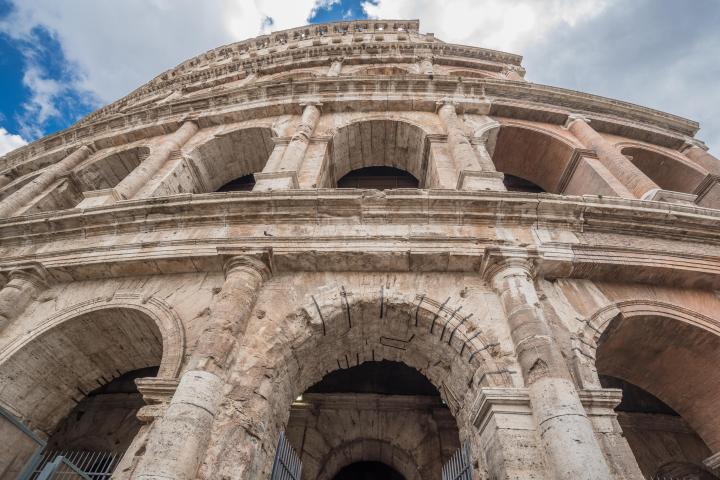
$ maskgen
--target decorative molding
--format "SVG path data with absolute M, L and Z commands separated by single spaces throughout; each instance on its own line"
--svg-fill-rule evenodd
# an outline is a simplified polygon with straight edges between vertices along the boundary
M 479 434 L 482 435 L 491 420 L 495 420 L 500 428 L 504 427 L 503 416 L 522 417 L 526 417 L 520 423 L 525 425 L 525 429 L 531 430 L 535 430 L 532 418 L 532 409 L 528 390 L 524 388 L 482 388 L 478 397 L 471 408 L 470 416 L 472 423 L 479 430 Z M 519 428 L 518 422 L 512 422 L 514 428 Z

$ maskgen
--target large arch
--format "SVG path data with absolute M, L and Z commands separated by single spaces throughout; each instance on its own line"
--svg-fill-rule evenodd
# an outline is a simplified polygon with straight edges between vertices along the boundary
M 89 191 L 113 188 L 119 183 L 139 165 L 150 153 L 150 149 L 145 146 L 137 146 L 107 153 L 91 158 L 77 167 L 74 172 L 82 191 Z
M 14 414 L 30 428 L 47 435 L 84 395 L 128 371 L 159 365 L 158 377 L 173 378 L 178 376 L 184 352 L 184 333 L 179 319 L 173 311 L 159 299 L 144 299 L 137 295 L 123 295 L 109 301 L 105 298 L 92 299 L 65 309 L 36 326 L 29 335 L 20 336 L 0 352 L 0 404 Z
M 497 127 L 497 133 L 489 132 L 494 141 L 488 143 L 488 149 L 497 170 L 528 181 L 538 186 L 548 193 L 561 193 L 563 176 L 570 165 L 576 147 L 569 140 L 549 131 L 531 126 L 511 123 L 505 123 Z
M 589 357 L 594 358 L 597 373 L 620 379 L 644 390 L 674 410 L 697 436 L 705 443 L 707 450 L 695 448 L 693 461 L 701 469 L 703 457 L 720 451 L 720 424 L 715 413 L 717 398 L 720 393 L 720 373 L 716 367 L 720 359 L 720 321 L 671 303 L 642 300 L 626 300 L 609 305 L 601 309 L 588 319 L 583 337 L 590 348 Z M 653 461 L 640 457 L 636 457 L 643 468 L 649 468 Z M 645 438 L 636 444 L 648 443 L 649 439 Z M 643 472 L 653 475 L 657 472 Z M 662 465 L 654 465 L 655 470 Z
M 406 295 L 379 287 L 376 292 L 348 292 L 338 289 L 309 297 L 304 306 L 282 320 L 282 328 L 269 325 L 247 341 L 239 358 L 239 370 L 233 376 L 234 389 L 227 399 L 227 407 L 218 416 L 213 434 L 220 446 L 206 458 L 203 474 L 210 477 L 233 476 L 261 477 L 268 474 L 280 430 L 286 427 L 292 401 L 330 372 L 375 360 L 387 360 L 402 363 L 417 370 L 434 384 L 457 421 L 460 439 L 476 440 L 466 404 L 472 401 L 479 386 L 507 387 L 512 385 L 510 373 L 502 362 L 496 358 L 498 345 L 475 326 L 470 313 L 425 296 Z M 245 432 L 252 432 L 252 441 L 248 444 Z
M 424 183 L 427 166 L 425 142 L 427 133 L 423 128 L 406 120 L 385 118 L 373 118 L 357 121 L 340 127 L 333 133 L 331 155 L 333 170 L 333 184 L 350 172 L 367 167 L 391 167 L 406 171 L 419 180 L 421 188 Z
M 221 133 L 194 147 L 188 154 L 190 161 L 194 165 L 197 178 L 191 193 L 205 193 L 218 191 L 221 187 L 236 179 L 262 171 L 274 147 L 272 139 L 273 133 L 271 127 L 245 127 Z
M 686 193 L 693 193 L 697 187 L 709 173 L 691 161 L 684 159 L 678 154 L 672 154 L 655 147 L 631 143 L 624 143 L 617 146 L 622 154 L 630 158 L 631 162 L 662 189 Z

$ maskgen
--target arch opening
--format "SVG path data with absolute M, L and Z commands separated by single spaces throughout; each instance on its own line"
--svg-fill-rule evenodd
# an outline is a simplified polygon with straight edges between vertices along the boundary
M 5 409 L 47 442 L 45 453 L 50 461 L 58 450 L 114 455 L 115 461 L 101 467 L 114 469 L 142 426 L 135 415 L 144 404 L 133 380 L 146 376 L 155 376 L 163 359 L 163 339 L 160 329 L 153 319 L 138 310 L 121 308 L 108 308 L 77 315 L 39 333 L 7 357 L 0 365 L 0 402 Z M 22 452 L 16 452 L 9 471 L 19 471 L 33 453 L 34 447 Z M 16 428 L 7 434 L 21 443 L 27 435 Z M 7 460 L 0 457 L 0 464 Z
M 381 190 L 401 188 L 419 188 L 419 182 L 414 176 L 403 170 L 391 167 L 384 167 L 366 167 L 351 171 L 336 182 L 338 188 L 376 189 Z
M 708 174 L 704 170 L 690 162 L 686 162 L 654 150 L 637 147 L 626 147 L 621 149 L 622 154 L 628 157 L 630 161 L 662 189 L 686 193 L 692 193 Z
M 508 191 L 515 192 L 538 193 L 543 193 L 546 191 L 544 189 L 532 182 L 523 178 L 513 175 L 505 173 L 507 174 L 504 174 L 503 183 Z
M 268 362 L 244 366 L 238 374 L 237 392 L 261 392 L 271 387 L 275 395 L 249 394 L 235 400 L 254 412 L 253 419 L 248 419 L 248 428 L 261 423 L 260 440 L 262 447 L 245 454 L 236 452 L 233 447 L 242 435 L 233 430 L 224 435 L 224 445 L 208 463 L 207 475 L 223 475 L 240 462 L 249 465 L 247 472 L 258 477 L 269 474 L 280 430 L 285 430 L 288 440 L 300 452 L 306 477 L 331 480 L 334 473 L 347 464 L 350 452 L 357 461 L 369 459 L 363 452 L 390 452 L 396 469 L 408 480 L 440 477 L 441 455 L 445 461 L 459 448 L 460 441 L 470 440 L 472 449 L 479 449 L 472 422 L 464 405 L 473 400 L 477 385 L 509 387 L 513 383 L 507 369 L 496 361 L 497 345 L 478 330 L 473 320 L 457 314 L 459 305 L 439 302 L 424 296 L 402 295 L 391 290 L 348 292 L 339 290 L 313 297 L 308 305 L 288 315 L 282 322 L 290 327 L 283 331 L 268 329 L 244 346 L 248 354 L 260 348 Z M 416 371 L 427 379 L 439 395 L 389 395 L 381 393 L 337 392 L 313 392 L 314 386 L 336 371 L 347 371 L 370 362 L 396 362 Z M 396 429 L 408 432 L 406 436 L 396 435 L 391 438 L 379 438 L 371 427 L 387 416 L 391 405 L 396 409 L 392 418 L 405 422 Z M 353 399 L 359 395 L 376 397 L 375 407 L 355 410 L 346 416 L 337 412 L 357 403 Z M 435 428 L 458 433 L 443 436 L 442 448 L 435 442 L 423 442 L 424 433 L 417 428 Z M 412 415 L 397 415 L 398 404 L 414 415 L 421 411 L 430 416 L 417 421 L 407 422 Z M 234 419 L 234 410 L 224 414 Z M 337 465 L 335 472 L 328 465 Z M 354 380 L 353 385 L 364 383 Z
M 253 127 L 241 129 L 218 135 L 193 149 L 189 154 L 199 180 L 190 187 L 193 193 L 202 193 L 228 191 L 245 191 L 254 179 L 253 174 L 262 171 L 274 147 L 271 128 Z
M 719 359 L 720 338 L 705 329 L 668 317 L 643 314 L 635 317 L 618 316 L 612 320 L 598 340 L 596 363 L 603 387 L 622 388 L 623 400 L 616 409 L 623 432 L 645 478 L 717 478 L 703 466 L 703 461 L 717 451 L 720 438 L 720 426 L 711 418 L 714 400 L 719 392 L 720 376 L 712 367 Z M 684 472 L 701 476 L 666 476 L 673 472 Z
M 350 172 L 370 167 L 389 167 L 408 174 L 418 181 L 418 186 L 422 187 L 426 166 L 425 132 L 419 127 L 404 121 L 379 119 L 356 122 L 338 129 L 332 137 L 332 165 L 335 179 L 342 179 Z M 403 174 L 396 173 L 397 177 L 411 178 Z M 365 176 L 373 170 L 361 172 Z M 334 181 L 335 186 L 340 182 Z
M 116 152 L 94 159 L 79 166 L 76 170 L 76 176 L 79 182 L 82 191 L 92 191 L 113 188 L 142 163 L 142 162 L 150 153 L 149 147 L 135 147 L 129 149 Z
M 438 389 L 421 373 L 401 362 L 384 360 L 375 362 L 371 360 L 343 369 L 337 369 L 327 374 L 292 403 L 287 428 L 288 440 L 293 446 L 303 462 L 303 478 L 321 480 L 376 478 L 399 479 L 425 479 L 438 478 L 443 465 L 460 445 L 459 434 L 454 417 L 442 400 Z
M 497 170 L 513 178 L 519 178 L 549 193 L 559 193 L 562 176 L 571 160 L 574 149 L 570 144 L 548 133 L 533 129 L 511 125 L 504 125 L 499 128 L 496 139 L 492 147 L 491 156 Z

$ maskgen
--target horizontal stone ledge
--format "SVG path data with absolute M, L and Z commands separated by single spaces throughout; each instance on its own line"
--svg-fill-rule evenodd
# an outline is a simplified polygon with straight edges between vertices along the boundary
M 709 242 L 720 241 L 720 231 L 717 227 L 720 211 L 694 206 L 607 197 L 477 191 L 397 189 L 388 191 L 344 189 L 318 189 L 262 192 L 191 194 L 123 201 L 114 204 L 12 217 L 0 220 L 0 245 L 56 242 L 69 239 L 198 228 L 208 229 L 214 226 L 249 225 L 409 225 L 421 227 L 431 225 L 482 226 L 554 228 L 577 233 L 606 232 L 643 238 Z
M 295 272 L 404 272 L 423 274 L 455 273 L 480 275 L 484 268 L 499 252 L 513 250 L 531 261 L 536 275 L 550 280 L 567 278 L 615 281 L 619 278 L 632 279 L 633 282 L 720 290 L 720 257 L 651 251 L 641 248 L 608 248 L 600 246 L 540 245 L 527 248 L 494 245 L 488 240 L 482 245 L 466 240 L 428 239 L 411 242 L 373 242 L 365 238 L 345 238 L 341 241 L 326 239 L 310 239 L 302 242 L 292 238 L 271 239 L 259 238 L 218 242 L 191 239 L 184 241 L 104 246 L 87 246 L 83 248 L 59 248 L 55 251 L 23 256 L 6 255 L 0 267 L 0 274 L 6 274 L 31 260 L 46 268 L 49 283 L 134 276 L 206 272 L 221 272 L 225 257 L 236 255 L 261 255 L 267 258 L 275 274 Z

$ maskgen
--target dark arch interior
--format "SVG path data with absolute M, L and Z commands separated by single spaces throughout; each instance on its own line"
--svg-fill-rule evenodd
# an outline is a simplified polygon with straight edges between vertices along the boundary
M 423 471 L 423 478 L 440 478 L 442 465 L 447 462 L 460 446 L 459 432 L 455 418 L 432 382 L 419 371 L 400 361 L 380 360 L 368 361 L 351 366 L 357 360 L 348 356 L 338 359 L 338 368 L 327 373 L 293 402 L 286 430 L 287 439 L 302 461 L 304 478 L 332 478 L 336 480 L 402 479 Z M 387 466 L 391 465 L 400 473 Z
M 135 415 L 144 403 L 135 383 L 135 379 L 156 376 L 159 367 L 149 367 L 131 371 L 122 375 L 89 393 L 84 399 L 80 401 L 58 426 L 47 442 L 47 449 L 52 450 L 112 451 L 125 452 L 142 425 Z
M 435 387 L 426 377 L 416 370 L 402 363 L 384 360 L 383 361 L 365 362 L 357 366 L 347 369 L 336 370 L 328 374 L 319 382 L 308 389 L 306 393 L 371 393 L 389 395 L 418 395 L 439 396 L 439 392 Z
M 381 190 L 401 188 L 419 188 L 419 181 L 413 175 L 403 170 L 392 167 L 380 166 L 375 166 L 371 167 L 366 167 L 351 171 L 339 180 L 338 179 L 337 188 L 347 188 L 376 189 Z
M 513 192 L 539 193 L 543 193 L 546 191 L 544 189 L 532 182 L 523 178 L 513 175 L 505 173 L 504 176 L 503 182 L 507 190 Z
M 216 192 L 230 192 L 247 191 L 251 191 L 255 185 L 255 179 L 253 174 L 248 174 L 232 180 L 219 188 Z
M 343 468 L 334 478 L 334 480 L 405 480 L 402 475 L 392 468 L 381 462 L 367 461 L 362 461 L 353 463 Z

